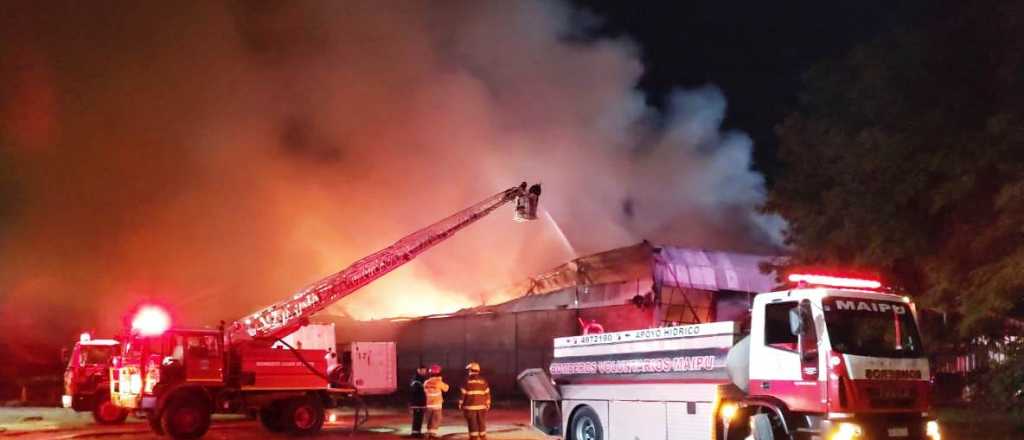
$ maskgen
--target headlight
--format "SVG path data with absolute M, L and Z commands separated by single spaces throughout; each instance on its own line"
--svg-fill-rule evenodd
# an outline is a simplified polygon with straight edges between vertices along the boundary
M 836 431 L 832 435 L 831 440 L 849 440 L 859 438 L 862 434 L 862 430 L 860 426 L 854 423 L 842 422 L 837 425 Z
M 119 377 L 118 393 L 125 393 L 130 390 L 129 381 L 130 374 L 120 374 Z
M 930 440 L 941 440 L 940 428 L 939 423 L 935 420 L 931 420 L 926 423 L 926 433 Z
M 140 394 L 142 390 L 142 378 L 140 374 L 136 373 L 132 373 L 130 377 L 130 394 Z
M 720 408 L 719 413 L 723 421 L 730 421 L 734 417 L 738 410 L 738 406 L 733 403 L 724 403 Z

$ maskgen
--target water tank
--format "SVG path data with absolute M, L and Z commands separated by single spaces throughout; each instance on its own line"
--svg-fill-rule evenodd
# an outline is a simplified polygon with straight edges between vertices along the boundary
M 726 360 L 726 367 L 730 380 L 739 388 L 745 392 L 748 392 L 749 384 L 750 335 L 742 339 L 729 350 Z

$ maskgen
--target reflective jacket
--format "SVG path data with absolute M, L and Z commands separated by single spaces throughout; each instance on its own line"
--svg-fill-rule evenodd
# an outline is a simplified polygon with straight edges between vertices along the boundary
M 449 389 L 449 385 L 444 382 L 441 376 L 435 376 L 426 380 L 423 385 L 426 398 L 426 407 L 430 409 L 441 409 L 443 405 L 443 392 L 447 392 Z
M 489 385 L 485 379 L 478 374 L 473 374 L 468 376 L 461 388 L 461 395 L 459 405 L 461 409 L 469 411 L 486 410 L 490 409 L 491 403 L 491 397 Z

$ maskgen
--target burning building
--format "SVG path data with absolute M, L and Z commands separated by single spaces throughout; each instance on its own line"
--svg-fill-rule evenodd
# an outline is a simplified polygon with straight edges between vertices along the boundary
M 471 360 L 480 362 L 496 395 L 508 397 L 517 393 L 515 378 L 520 371 L 529 368 L 544 367 L 550 362 L 552 338 L 580 334 L 584 325 L 605 332 L 722 320 L 740 320 L 746 314 L 754 294 L 771 290 L 776 284 L 773 276 L 761 272 L 760 265 L 777 257 L 655 245 L 644 242 L 575 259 L 488 296 L 514 298 L 507 302 L 462 310 L 456 313 L 415 318 L 368 321 L 335 320 L 338 342 L 359 341 L 397 341 L 399 377 L 411 376 L 418 365 L 435 363 L 444 367 L 446 379 L 461 380 L 463 367 Z

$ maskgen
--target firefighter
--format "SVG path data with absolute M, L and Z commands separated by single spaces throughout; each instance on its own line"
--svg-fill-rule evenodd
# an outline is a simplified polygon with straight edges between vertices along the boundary
M 429 369 L 430 377 L 423 384 L 426 402 L 427 438 L 438 438 L 438 429 L 441 423 L 442 418 L 443 398 L 443 393 L 449 391 L 449 385 L 444 382 L 441 376 L 441 365 L 433 364 Z
M 466 367 L 467 377 L 461 389 L 461 394 L 459 405 L 466 419 L 469 437 L 472 440 L 486 440 L 486 415 L 491 406 L 491 396 L 488 383 L 480 374 L 481 369 L 477 362 L 470 362 Z
M 426 407 L 426 398 L 424 390 L 424 381 L 427 380 L 427 366 L 421 365 L 416 369 L 416 373 L 410 383 L 410 388 L 409 405 L 412 415 L 411 436 L 418 438 L 422 437 L 422 425 L 425 407 Z

